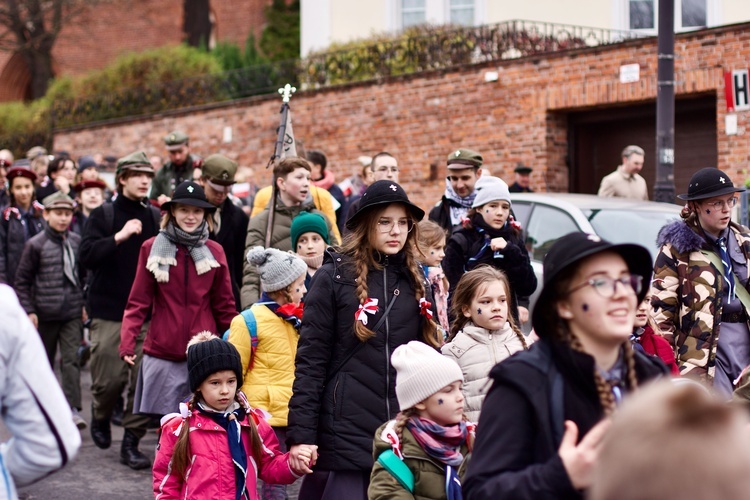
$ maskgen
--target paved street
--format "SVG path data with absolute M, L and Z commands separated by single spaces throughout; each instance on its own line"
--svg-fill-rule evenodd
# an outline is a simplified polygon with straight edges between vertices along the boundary
M 88 428 L 82 432 L 82 446 L 75 461 L 63 470 L 33 485 L 18 489 L 20 500 L 44 499 L 67 500 L 88 500 L 109 499 L 113 500 L 146 499 L 153 498 L 151 487 L 151 469 L 135 471 L 119 463 L 119 453 L 123 432 L 121 427 L 113 426 L 113 444 L 108 450 L 100 450 L 93 443 Z M 87 367 L 81 374 L 81 384 L 84 410 L 82 414 L 86 420 L 90 422 L 90 412 L 91 398 L 90 391 L 91 377 Z M 140 449 L 153 459 L 157 439 L 156 430 L 151 430 L 142 440 Z M 8 439 L 8 432 L 0 419 L 0 441 Z M 295 500 L 299 482 L 290 487 L 290 499 Z

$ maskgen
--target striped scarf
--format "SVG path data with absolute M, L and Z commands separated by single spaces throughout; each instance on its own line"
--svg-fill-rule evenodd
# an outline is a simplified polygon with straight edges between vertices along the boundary
M 456 467 L 460 466 L 464 459 L 459 448 L 468 441 L 469 431 L 465 422 L 445 427 L 438 424 L 431 420 L 419 417 L 412 417 L 406 422 L 406 426 L 412 434 L 419 445 L 429 456 L 449 466 Z

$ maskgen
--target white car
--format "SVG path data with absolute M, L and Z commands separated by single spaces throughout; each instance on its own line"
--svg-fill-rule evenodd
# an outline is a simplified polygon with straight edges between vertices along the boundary
M 530 299 L 532 308 L 542 287 L 543 281 L 542 264 L 544 257 L 552 244 L 562 236 L 575 231 L 599 235 L 604 239 L 613 243 L 636 243 L 648 248 L 654 259 L 658 250 L 656 242 L 658 232 L 666 224 L 679 218 L 681 207 L 673 204 L 617 198 L 606 198 L 584 194 L 552 193 L 511 193 L 512 209 L 517 220 L 522 224 L 523 238 L 526 243 L 538 281 L 537 289 Z M 527 322 L 525 330 L 531 327 Z

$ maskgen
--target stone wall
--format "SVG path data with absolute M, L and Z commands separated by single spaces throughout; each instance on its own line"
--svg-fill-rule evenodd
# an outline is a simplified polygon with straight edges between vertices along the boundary
M 600 48 L 593 48 L 462 68 L 297 93 L 292 102 L 295 135 L 308 147 L 322 149 L 340 179 L 349 174 L 360 155 L 372 155 L 385 149 L 397 157 L 402 168 L 401 182 L 416 202 L 426 209 L 438 200 L 444 188 L 446 155 L 460 146 L 475 149 L 484 155 L 486 168 L 509 181 L 517 161 L 533 167 L 532 184 L 537 190 L 566 191 L 568 186 L 567 147 L 567 113 L 655 101 L 657 60 L 656 37 Z M 193 151 L 203 155 L 220 152 L 254 168 L 265 183 L 271 178 L 263 169 L 272 152 L 281 99 L 275 96 L 249 99 L 220 106 L 184 111 L 103 126 L 57 132 L 54 147 L 83 154 L 97 151 L 122 155 L 141 148 L 149 154 L 165 154 L 160 138 L 172 129 L 183 129 L 191 136 Z M 750 23 L 678 35 L 676 42 L 677 96 L 715 95 L 718 145 L 717 165 L 733 176 L 743 174 L 750 160 L 750 147 L 745 130 L 749 124 L 747 111 L 738 113 L 739 135 L 728 136 L 724 132 L 725 107 L 723 71 L 750 67 Z M 633 63 L 640 64 L 640 81 L 626 84 L 619 83 L 619 66 Z M 222 143 L 224 127 L 232 127 L 233 141 Z M 499 71 L 497 82 L 485 82 L 486 71 Z

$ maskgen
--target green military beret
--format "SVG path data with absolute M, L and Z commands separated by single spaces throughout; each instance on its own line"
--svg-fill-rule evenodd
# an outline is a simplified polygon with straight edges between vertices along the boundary
M 189 139 L 188 135 L 183 132 L 179 131 L 173 131 L 164 137 L 164 141 L 168 150 L 180 149 L 179 148 L 188 143 Z
M 482 155 L 475 151 L 467 149 L 459 149 L 448 155 L 447 159 L 448 169 L 463 169 L 471 167 L 481 167 L 483 160 Z
M 226 185 L 232 185 L 235 181 L 235 175 L 238 167 L 237 163 L 222 155 L 214 154 L 209 156 L 204 160 L 202 168 L 202 176 L 217 184 Z
M 67 209 L 72 211 L 75 206 L 74 200 L 64 193 L 60 191 L 56 191 L 56 192 L 44 198 L 42 203 L 43 203 L 45 210 L 60 209 Z
M 116 175 L 120 175 L 124 170 L 149 173 L 153 175 L 155 172 L 148 158 L 144 152 L 135 152 L 121 158 L 117 162 L 116 171 Z

